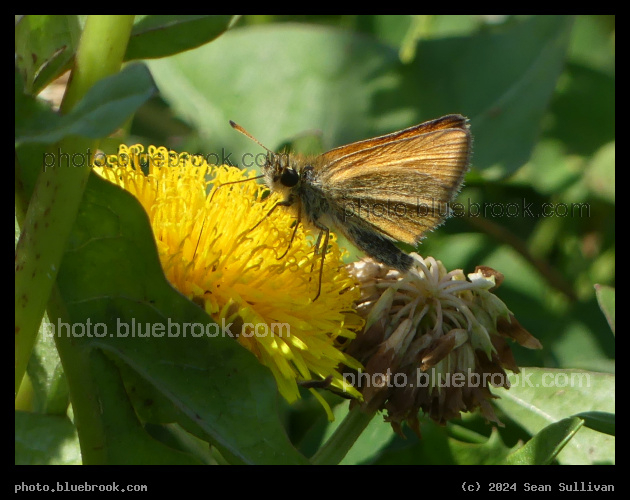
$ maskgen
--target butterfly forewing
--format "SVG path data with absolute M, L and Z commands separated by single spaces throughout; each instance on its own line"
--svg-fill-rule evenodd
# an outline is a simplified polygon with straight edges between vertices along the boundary
M 441 130 L 452 129 L 456 129 L 465 130 L 468 134 L 468 119 L 461 115 L 454 114 L 449 115 L 402 130 L 374 138 L 356 142 L 351 144 L 335 148 L 321 155 L 327 159 L 327 164 L 332 164 L 335 160 L 339 160 L 355 152 L 397 141 L 402 139 L 415 137 L 419 135 Z
M 362 141 L 321 155 L 315 167 L 320 181 L 332 206 L 342 211 L 345 220 L 375 229 L 390 239 L 415 244 L 421 239 L 423 233 L 438 226 L 448 214 L 447 205 L 457 193 L 467 169 L 470 153 L 470 135 L 464 118 L 457 115 L 450 116 L 372 140 Z M 346 154 L 340 154 L 340 149 Z

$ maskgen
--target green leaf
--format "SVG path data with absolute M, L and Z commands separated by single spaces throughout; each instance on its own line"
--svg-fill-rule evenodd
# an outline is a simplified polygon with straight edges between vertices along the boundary
M 377 458 L 372 463 L 380 465 L 406 464 L 447 465 L 490 465 L 502 463 L 512 450 L 506 446 L 497 430 L 492 429 L 490 436 L 481 435 L 452 423 L 445 428 L 428 419 L 421 424 L 422 439 L 418 439 L 408 428 L 405 433 L 407 439 L 402 439 L 397 436 L 391 441 L 387 449 L 383 450 Z
M 209 42 L 222 34 L 235 22 L 238 16 L 222 15 L 151 15 L 136 19 L 125 57 L 125 60 L 157 58 L 168 56 L 194 48 Z
M 28 94 L 35 95 L 69 66 L 77 47 L 81 32 L 81 28 L 76 15 L 27 15 L 21 17 L 16 24 L 15 31 L 15 41 L 16 63 L 25 82 L 25 87 Z
M 551 108 L 554 118 L 547 133 L 557 139 L 572 153 L 582 155 L 591 155 L 602 145 L 615 140 L 615 79 L 614 75 L 579 64 L 569 63 L 563 76 L 561 85 L 553 101 Z
M 554 90 L 564 66 L 573 19 L 567 16 L 535 16 L 499 34 L 483 34 L 472 39 L 456 57 L 455 66 L 460 59 L 465 66 L 459 68 L 464 79 L 457 81 L 455 95 L 463 93 L 463 98 L 473 110 L 470 114 L 473 133 L 475 138 L 473 166 L 481 169 L 493 167 L 492 176 L 502 177 L 514 172 L 528 160 L 540 133 L 542 120 L 546 113 Z M 485 85 L 472 85 L 469 91 L 458 90 L 476 78 L 483 80 Z M 448 57 L 449 53 L 445 50 L 439 56 Z
M 614 414 L 615 402 L 615 377 L 611 375 L 577 370 L 564 370 L 544 368 L 522 368 L 521 375 L 510 374 L 509 379 L 512 386 L 509 390 L 493 389 L 494 393 L 501 397 L 494 403 L 533 436 L 549 425 L 577 413 L 587 411 L 596 411 Z M 583 427 L 557 457 L 561 464 L 580 464 L 615 463 L 614 438 Z
M 502 463 L 512 450 L 504 444 L 499 433 L 494 429 L 489 437 L 482 436 L 454 425 L 449 425 L 450 430 L 456 428 L 460 439 L 449 436 L 445 428 L 429 420 L 421 423 L 422 440 L 405 427 L 406 439 L 400 438 L 392 429 L 390 424 L 384 420 L 382 414 L 377 414 L 371 421 L 340 463 L 345 464 L 424 464 L 441 465 L 450 464 L 483 465 Z M 334 410 L 335 421 L 329 424 L 322 438 L 323 443 L 329 438 L 348 414 L 348 403 L 338 405 Z M 464 442 L 464 438 L 473 442 Z
M 40 128 L 45 124 L 50 124 L 54 123 L 58 120 L 58 116 L 54 113 L 46 103 L 29 95 L 26 90 L 23 76 L 16 66 L 14 76 L 15 106 L 15 119 L 16 145 L 17 147 L 18 136 L 30 133 L 31 127 Z
M 43 415 L 34 413 L 15 411 L 15 464 L 22 465 L 68 465 L 81 463 L 81 455 L 76 430 L 73 424 L 66 416 L 50 415 Z
M 357 16 L 357 30 L 361 32 L 368 33 L 379 38 L 384 42 L 394 47 L 398 48 L 402 46 L 405 38 L 410 36 L 410 30 L 413 30 L 415 24 L 418 18 L 422 18 L 427 16 L 422 16 L 400 15 L 396 16 L 386 15 L 373 15 L 367 16 Z
M 52 328 L 47 316 L 45 315 L 39 332 L 37 341 L 28 364 L 27 370 L 34 389 L 34 400 L 33 411 L 40 413 L 63 415 L 67 412 L 69 397 L 67 383 L 63 369 L 54 341 L 54 337 L 50 335 Z
M 303 463 L 307 460 L 292 447 L 279 420 L 276 407 L 277 390 L 271 373 L 234 339 L 216 333 L 221 330 L 201 309 L 175 291 L 164 278 L 146 215 L 134 197 L 92 174 L 86 188 L 84 199 L 58 278 L 58 285 L 70 318 L 68 325 L 59 325 L 59 330 L 76 329 L 74 341 L 88 352 L 96 348 L 103 351 L 135 372 L 161 396 L 153 404 L 167 404 L 165 414 L 175 415 L 183 427 L 211 441 L 233 460 L 245 463 Z M 147 328 L 156 334 L 146 337 Z
M 613 333 L 615 333 L 615 289 L 611 287 L 597 284 L 595 286 L 598 303 L 608 322 Z
M 457 464 L 476 465 L 495 465 L 501 463 L 510 452 L 510 448 L 506 446 L 496 428 L 493 428 L 491 435 L 485 442 L 479 443 L 468 443 L 450 438 L 448 441 L 450 450 Z
M 520 448 L 512 453 L 506 458 L 505 463 L 511 465 L 545 465 L 549 464 L 556 458 L 558 454 L 576 434 L 583 424 L 583 420 L 577 417 L 572 417 L 560 421 L 550 425 L 537 434 L 524 445 Z
M 606 144 L 597 150 L 591 159 L 585 179 L 590 188 L 598 195 L 613 204 L 615 203 L 615 142 L 613 141 Z
M 201 465 L 201 461 L 190 455 L 169 447 L 150 436 L 143 428 L 136 415 L 127 397 L 120 376 L 113 363 L 107 360 L 103 353 L 96 349 L 89 351 L 90 363 L 90 373 L 84 376 L 97 380 L 97 395 L 100 407 L 100 415 L 104 429 L 105 439 L 102 446 L 110 464 L 173 465 Z
M 260 149 L 226 125 L 230 118 L 244 127 L 271 150 L 289 138 L 308 130 L 321 129 L 325 149 L 395 130 L 456 111 L 470 117 L 475 143 L 474 168 L 493 169 L 492 175 L 507 175 L 528 160 L 564 62 L 571 25 L 571 17 L 536 16 L 505 29 L 463 37 L 419 41 L 413 63 L 402 64 L 396 49 L 369 37 L 328 27 L 301 25 L 277 25 L 257 26 L 231 30 L 213 43 L 168 59 L 148 61 L 164 97 L 178 115 L 197 129 L 203 141 L 201 149 L 222 159 L 222 149 L 234 152 L 233 163 L 251 167 L 243 153 L 256 153 Z
M 61 116 L 45 111 L 31 99 L 20 96 L 16 85 L 16 120 L 15 141 L 16 145 L 28 142 L 45 143 L 55 143 L 67 136 L 80 136 L 94 139 L 107 136 L 119 127 L 144 103 L 153 95 L 156 89 L 148 69 L 143 64 L 134 64 L 128 66 L 115 75 L 101 80 L 95 84 L 69 114 Z
M 614 436 L 615 434 L 615 415 L 610 413 L 592 411 L 594 412 L 583 412 L 576 415 L 578 417 L 584 420 L 585 426 L 597 431 Z

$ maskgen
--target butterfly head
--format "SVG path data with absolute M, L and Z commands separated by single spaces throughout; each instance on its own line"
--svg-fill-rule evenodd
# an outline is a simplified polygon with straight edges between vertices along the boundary
M 300 170 L 298 165 L 294 158 L 288 152 L 280 153 L 275 153 L 269 152 L 266 159 L 265 164 L 261 167 L 269 184 L 279 188 L 292 188 L 298 184 L 300 180 Z
M 288 152 L 280 153 L 275 153 L 266 147 L 240 126 L 232 121 L 229 122 L 231 126 L 264 148 L 267 152 L 265 164 L 261 167 L 267 184 L 273 191 L 284 191 L 289 190 L 299 184 L 300 180 L 300 173 L 298 165 L 294 158 Z

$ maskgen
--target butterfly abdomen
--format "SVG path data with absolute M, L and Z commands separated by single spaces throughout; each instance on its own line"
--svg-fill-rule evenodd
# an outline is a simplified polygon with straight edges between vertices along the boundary
M 346 225 L 338 224 L 337 226 L 350 241 L 369 256 L 384 264 L 397 269 L 403 272 L 409 270 L 413 262 L 413 258 L 406 254 L 388 239 L 376 233 L 372 230 L 365 229 L 358 224 L 346 222 Z

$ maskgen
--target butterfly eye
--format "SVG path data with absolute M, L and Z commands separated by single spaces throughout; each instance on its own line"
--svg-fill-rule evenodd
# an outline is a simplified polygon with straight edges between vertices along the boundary
M 299 179 L 299 175 L 296 170 L 290 168 L 286 168 L 282 173 L 280 179 L 281 184 L 287 187 L 292 187 L 298 184 Z

